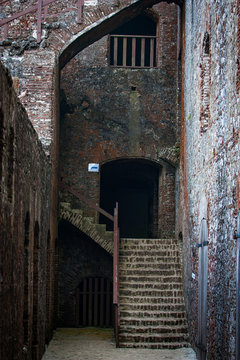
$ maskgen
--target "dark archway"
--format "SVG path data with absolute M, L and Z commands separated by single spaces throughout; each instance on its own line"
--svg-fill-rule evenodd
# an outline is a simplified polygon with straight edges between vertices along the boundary
M 101 207 L 111 212 L 117 200 L 119 204 L 119 225 L 121 230 L 120 237 L 145 238 L 156 237 L 158 214 L 158 190 L 159 176 L 161 172 L 161 167 L 155 163 L 145 160 L 133 159 L 120 160 L 112 161 L 103 165 L 101 169 L 100 200 Z M 105 218 L 101 217 L 99 222 L 106 223 L 110 231 L 112 224 L 108 223 Z

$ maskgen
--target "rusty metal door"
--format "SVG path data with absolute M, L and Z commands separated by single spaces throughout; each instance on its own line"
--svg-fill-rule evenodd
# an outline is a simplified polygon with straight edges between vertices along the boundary
M 113 314 L 112 316 L 113 308 L 112 302 L 113 292 L 113 288 L 112 283 L 109 279 L 96 277 L 91 277 L 89 278 L 84 278 L 80 284 L 76 291 L 76 326 L 90 326 L 111 327 L 113 322 Z

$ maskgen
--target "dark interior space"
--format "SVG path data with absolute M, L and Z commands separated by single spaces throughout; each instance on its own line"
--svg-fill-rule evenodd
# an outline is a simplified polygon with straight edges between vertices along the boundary
M 59 240 L 58 244 L 59 262 L 58 272 L 59 294 L 58 326 L 63 327 L 94 326 L 112 326 L 112 256 L 86 235 L 75 227 L 66 221 L 63 220 L 59 222 Z
M 161 169 L 157 164 L 144 160 L 118 160 L 102 165 L 101 170 L 100 197 L 100 206 L 112 214 L 116 203 L 119 202 L 119 224 L 121 237 L 140 238 L 149 238 L 154 237 L 155 226 L 158 216 L 158 185 L 159 173 Z M 100 216 L 100 223 L 105 223 L 108 230 L 112 230 L 112 222 L 107 220 L 104 216 Z
M 127 37 L 126 62 L 126 66 L 133 66 L 132 61 L 133 51 L 133 41 L 132 36 L 137 35 L 136 39 L 135 62 L 134 67 L 141 67 L 141 52 L 143 51 L 145 55 L 144 67 L 150 67 L 150 56 L 151 38 L 145 38 L 144 49 L 142 49 L 142 44 L 141 39 L 146 36 L 149 37 L 156 37 L 156 22 L 149 17 L 145 15 L 141 15 L 114 30 L 110 35 L 118 35 L 131 36 Z M 124 38 L 119 36 L 117 45 L 114 42 L 114 37 L 110 36 L 110 65 L 114 65 L 114 51 L 117 51 L 117 66 L 123 66 L 123 46 Z M 153 66 L 156 66 L 156 39 L 153 39 L 154 55 L 154 61 Z M 116 45 L 118 49 L 114 49 Z

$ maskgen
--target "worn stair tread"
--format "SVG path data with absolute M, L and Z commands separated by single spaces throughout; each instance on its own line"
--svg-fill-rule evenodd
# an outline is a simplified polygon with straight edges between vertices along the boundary
M 122 348 L 142 348 L 161 349 L 176 349 L 186 347 L 186 348 L 191 347 L 190 343 L 186 341 L 182 341 L 181 343 L 177 342 L 164 342 L 166 343 L 158 342 L 154 343 L 144 342 L 139 343 L 135 342 L 131 342 L 119 341 L 119 346 Z

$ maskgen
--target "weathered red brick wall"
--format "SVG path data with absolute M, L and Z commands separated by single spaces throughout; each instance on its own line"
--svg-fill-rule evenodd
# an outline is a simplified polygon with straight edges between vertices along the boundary
M 44 351 L 45 342 L 48 341 L 52 330 L 50 326 L 51 322 L 49 305 L 52 301 L 51 286 L 49 282 L 49 273 L 52 266 L 50 262 L 51 256 L 50 209 L 51 167 L 40 142 L 27 116 L 26 112 L 16 96 L 11 79 L 5 68 L 0 63 L 0 206 L 1 210 L 0 215 L 1 240 L 0 255 L 0 300 L 1 304 L 0 321 L 0 341 L 1 345 L 0 359 L 40 359 Z
M 237 94 L 238 84 L 238 26 L 239 2 L 235 0 L 227 1 L 211 1 L 186 2 L 186 13 L 185 84 L 184 92 L 185 112 L 183 134 L 182 151 L 184 162 L 180 179 L 181 187 L 181 199 L 180 213 L 182 217 L 182 223 L 178 231 L 183 233 L 185 274 L 185 286 L 191 336 L 193 344 L 198 341 L 198 251 L 196 244 L 199 240 L 201 219 L 206 218 L 208 226 L 208 253 L 207 334 L 207 359 L 236 359 L 236 241 L 234 237 L 239 206 L 239 193 L 237 189 L 240 168 L 239 147 L 239 99 Z M 206 33 L 209 33 L 209 54 L 206 50 Z M 209 76 L 206 76 L 206 55 L 208 56 Z M 205 108 L 207 117 L 201 112 Z
M 177 138 L 178 128 L 178 93 L 177 86 L 178 82 L 177 37 L 177 5 L 160 4 L 153 7 L 155 14 L 158 18 L 157 31 L 159 38 L 157 55 L 159 64 L 157 68 L 136 70 L 113 68 L 108 65 L 108 58 L 109 44 L 107 36 L 82 51 L 65 66 L 61 73 L 61 109 L 60 132 L 60 176 L 63 181 L 95 201 L 99 203 L 99 174 L 88 173 L 88 163 L 98 163 L 103 164 L 108 161 L 123 158 L 145 158 L 163 165 L 163 160 L 177 165 L 179 152 L 179 143 Z M 162 208 L 160 212 L 162 217 L 159 221 L 162 234 L 173 233 L 175 220 L 175 197 L 174 167 L 169 177 L 169 169 L 162 178 L 160 201 Z M 69 196 L 64 199 L 69 200 Z

